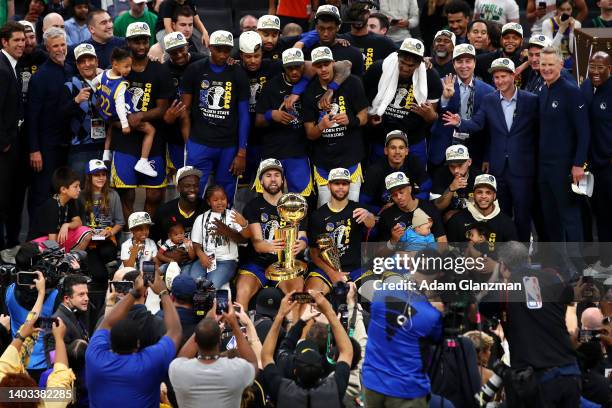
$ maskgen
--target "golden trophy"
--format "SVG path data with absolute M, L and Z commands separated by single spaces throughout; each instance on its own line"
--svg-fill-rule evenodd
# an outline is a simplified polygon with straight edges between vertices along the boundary
M 301 195 L 293 193 L 287 193 L 280 198 L 277 205 L 277 209 L 280 219 L 285 222 L 286 226 L 276 230 L 274 234 L 274 239 L 282 239 L 285 243 L 284 249 L 278 252 L 278 261 L 266 268 L 265 274 L 267 279 L 278 281 L 284 281 L 296 278 L 304 274 L 307 269 L 306 261 L 296 260 L 292 252 L 292 248 L 298 237 L 299 227 L 299 223 L 306 215 L 308 206 L 306 201 Z
M 336 245 L 333 237 L 329 234 L 322 234 L 317 237 L 317 243 L 319 247 L 319 256 L 325 263 L 336 271 L 341 273 L 342 271 L 340 262 L 340 258 L 339 251 Z

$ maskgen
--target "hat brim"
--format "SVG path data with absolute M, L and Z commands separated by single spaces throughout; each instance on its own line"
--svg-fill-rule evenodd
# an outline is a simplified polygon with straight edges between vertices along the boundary
M 305 61 L 293 61 L 291 62 L 283 63 L 283 67 L 289 67 L 296 66 L 300 66 L 305 64 Z
M 462 53 L 456 56 L 453 56 L 453 60 L 457 59 L 464 56 L 468 56 L 473 58 L 476 59 L 476 56 L 473 54 L 465 52 L 466 53 Z
M 259 171 L 259 177 L 263 176 L 263 174 L 270 170 L 277 170 L 281 172 L 282 173 L 284 173 L 284 171 L 282 167 L 274 165 L 272 165 L 264 168 Z
M 398 184 L 387 189 L 388 192 L 391 192 L 400 188 L 403 188 L 408 186 L 412 186 L 413 185 L 409 182 L 405 182 L 407 183 Z
M 187 43 L 183 44 L 175 45 L 165 49 L 166 52 L 168 52 L 185 47 L 188 47 L 189 45 L 190 44 Z
M 496 71 L 500 71 L 500 70 L 509 72 L 514 74 L 516 72 L 507 67 L 497 66 L 499 67 L 493 67 L 488 69 L 489 74 L 490 73 L 494 73 Z
M 219 43 L 215 44 L 211 43 L 210 46 L 215 47 L 228 47 L 233 48 L 234 44 L 223 43 Z
M 108 168 L 104 167 L 106 168 L 97 168 L 93 170 L 90 171 L 88 170 L 87 174 L 93 174 L 98 173 L 102 171 L 104 171 L 108 172 Z
M 312 61 L 312 64 L 315 64 L 325 62 L 334 62 L 334 60 L 333 58 L 323 57 L 325 58 L 321 58 Z
M 469 158 L 465 159 L 458 159 L 446 160 L 445 164 L 462 164 L 469 160 Z
M 409 145 L 407 137 L 400 135 L 394 135 L 387 137 L 385 141 L 385 148 L 389 143 L 391 141 L 397 139 L 397 140 L 401 140 L 405 142 L 407 146 Z
M 75 60 L 77 60 L 83 57 L 84 56 L 90 56 L 96 58 L 97 58 L 97 55 L 91 52 L 82 52 L 77 58 L 75 55 Z
M 191 176 L 195 176 L 199 178 L 203 177 L 202 176 L 202 172 L 196 169 L 192 169 L 182 173 L 179 179 L 177 179 L 177 183 L 178 182 L 186 177 Z
M 496 192 L 497 190 L 492 184 L 486 183 L 481 183 L 477 184 L 473 184 L 475 185 L 473 186 L 474 190 L 479 187 L 487 187 L 491 189 Z
M 315 16 L 315 20 L 322 16 L 328 16 L 333 17 L 340 25 L 342 22 L 341 18 L 337 15 L 331 12 L 325 11 L 324 11 L 317 13 Z
M 335 179 L 329 179 L 328 182 L 329 183 L 341 182 L 345 182 L 350 184 L 352 182 L 350 178 L 349 179 L 343 178 L 337 178 Z
M 398 55 L 403 55 L 401 54 L 407 55 L 407 54 L 421 58 L 421 59 L 424 58 L 424 54 L 422 55 L 412 51 L 404 50 L 399 49 L 397 52 L 398 52 Z
M 507 34 L 512 32 L 517 34 L 523 38 L 523 33 L 520 33 L 519 31 L 512 29 L 508 29 L 501 33 L 501 36 L 503 36 Z
M 136 34 L 138 35 L 126 36 L 126 40 L 131 40 L 139 38 L 151 38 L 151 35 L 149 34 Z
M 130 230 L 139 226 L 144 225 L 154 225 L 154 224 L 152 221 L 148 223 L 139 223 L 135 225 L 127 227 L 130 229 Z

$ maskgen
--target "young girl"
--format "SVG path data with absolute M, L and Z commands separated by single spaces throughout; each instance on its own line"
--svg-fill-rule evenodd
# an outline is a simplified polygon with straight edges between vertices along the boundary
M 176 223 L 171 225 L 168 231 L 168 238 L 159 248 L 157 256 L 158 261 L 163 264 L 168 264 L 174 261 L 166 255 L 168 252 L 177 251 L 183 251 L 187 253 L 189 257 L 188 263 L 192 262 L 196 256 L 192 242 L 192 241 L 185 237 L 185 230 L 182 224 Z
M 153 240 L 149 238 L 150 227 L 152 224 L 151 216 L 146 212 L 133 212 L 128 219 L 128 226 L 133 236 L 122 244 L 121 249 L 121 253 L 122 267 L 133 267 L 139 270 L 140 266 L 143 261 L 151 261 L 156 259 L 157 251 L 157 246 Z
M 191 236 L 199 262 L 197 261 L 193 264 L 190 274 L 194 279 L 203 276 L 212 281 L 216 289 L 231 280 L 235 273 L 238 259 L 238 251 L 237 244 L 246 241 L 241 234 L 248 224 L 242 215 L 235 211 L 226 209 L 228 201 L 224 189 L 218 185 L 214 185 L 207 188 L 205 192 L 205 201 L 210 209 L 197 217 L 194 223 Z
M 115 48 L 111 55 L 111 69 L 106 70 L 97 76 L 92 83 L 96 90 L 100 102 L 98 110 L 104 121 L 115 120 L 120 120 L 123 135 L 128 135 L 131 131 L 127 117 L 132 110 L 131 95 L 126 92 L 129 84 L 125 78 L 131 71 L 132 60 L 130 51 L 122 48 Z M 141 151 L 141 157 L 133 168 L 139 172 L 151 177 L 156 177 L 157 173 L 150 164 L 148 159 L 155 135 L 155 129 L 149 122 L 143 122 L 135 128 L 144 133 Z M 110 162 L 110 149 L 112 137 L 112 126 L 108 126 L 106 136 L 103 159 Z

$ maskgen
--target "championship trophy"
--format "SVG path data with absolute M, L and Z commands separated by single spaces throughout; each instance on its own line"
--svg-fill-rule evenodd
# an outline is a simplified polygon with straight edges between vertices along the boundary
M 281 220 L 285 222 L 286 226 L 276 230 L 274 234 L 274 239 L 282 239 L 285 243 L 284 249 L 278 252 L 278 261 L 266 268 L 265 274 L 267 279 L 278 281 L 290 280 L 303 275 L 307 268 L 306 262 L 300 260 L 296 260 L 292 252 L 292 248 L 298 237 L 299 223 L 306 215 L 308 206 L 306 201 L 301 195 L 293 193 L 287 193 L 280 198 L 277 206 L 277 210 Z
M 320 234 L 317 239 L 317 243 L 319 247 L 319 257 L 329 266 L 338 272 L 342 272 L 340 261 L 339 251 L 335 243 L 333 236 L 326 234 Z

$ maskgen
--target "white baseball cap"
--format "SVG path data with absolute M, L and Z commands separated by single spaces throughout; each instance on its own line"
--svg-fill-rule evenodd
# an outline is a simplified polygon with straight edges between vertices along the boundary
M 455 145 L 452 145 L 447 148 L 445 154 L 446 159 L 446 163 L 461 163 L 466 161 L 470 159 L 468 148 L 466 146 L 459 144 Z
M 323 46 L 322 47 L 318 47 L 311 51 L 311 60 L 313 64 L 320 62 L 333 61 L 334 61 L 333 53 L 332 52 L 330 48 Z
M 259 178 L 267 171 L 273 169 L 279 170 L 282 174 L 284 172 L 282 164 L 278 159 L 270 158 L 269 158 L 260 162 L 258 169 L 258 178 Z
M 578 184 L 572 183 L 571 188 L 574 193 L 581 195 L 585 195 L 591 197 L 593 193 L 594 183 L 594 175 L 589 172 L 585 172 L 584 177 L 580 180 Z
M 209 42 L 211 46 L 225 46 L 234 47 L 233 39 L 233 35 L 229 32 L 224 30 L 217 30 L 210 35 L 210 40 Z
M 258 19 L 257 26 L 257 30 L 276 30 L 280 31 L 280 17 L 273 15 L 263 15 Z
M 91 44 L 87 43 L 83 43 L 74 48 L 74 52 L 75 60 L 79 61 L 78 60 L 81 56 L 88 55 L 95 57 L 97 57 L 94 46 Z
M 144 36 L 151 37 L 151 32 L 150 28 L 148 24 L 144 22 L 134 22 L 127 26 L 126 34 L 126 38 L 131 38 Z
M 478 186 L 485 185 L 491 187 L 494 191 L 498 191 L 497 190 L 496 178 L 492 175 L 488 174 L 482 174 L 477 176 L 476 177 L 474 183 L 474 188 L 475 190 Z
M 453 60 L 463 55 L 470 55 L 474 57 L 474 59 L 476 55 L 476 51 L 473 45 L 464 43 L 456 46 L 453 51 Z
M 18 23 L 25 27 L 27 32 L 28 27 L 32 32 L 36 32 L 34 24 L 26 20 L 20 20 Z
M 102 160 L 97 159 L 93 159 L 88 162 L 88 165 L 87 174 L 92 174 L 101 171 L 108 171 L 107 167 Z
M 138 226 L 143 225 L 152 225 L 153 223 L 150 216 L 147 212 L 141 211 L 143 212 L 135 212 L 130 215 L 128 219 L 128 225 L 129 229 L 132 229 Z
M 489 71 L 491 73 L 498 70 L 505 70 L 514 73 L 515 71 L 515 65 L 513 61 L 508 58 L 496 58 L 491 64 Z
M 546 36 L 542 34 L 538 34 L 530 37 L 528 44 L 530 46 L 538 46 L 542 48 L 543 48 L 547 47 L 551 45 L 551 40 Z
M 316 19 L 322 15 L 327 15 L 331 16 L 335 18 L 340 25 L 341 21 L 341 18 L 340 13 L 337 7 L 332 5 L 322 5 L 320 6 L 319 6 L 315 15 L 315 19 Z
M 456 37 L 454 33 L 452 31 L 443 29 L 437 32 L 434 37 L 434 42 L 438 37 L 443 36 L 447 37 L 452 41 L 453 47 L 456 43 Z
M 283 66 L 288 66 L 303 65 L 305 62 L 303 53 L 301 49 L 297 48 L 290 48 L 282 52 L 282 60 Z
M 503 25 L 501 32 L 502 36 L 508 32 L 514 32 L 518 34 L 522 37 L 523 37 L 523 29 L 521 25 L 517 23 L 513 22 L 511 22 Z
M 136 4 L 146 3 L 148 1 L 146 0 L 134 0 L 132 1 Z
M 167 51 L 169 51 L 189 45 L 185 36 L 180 32 L 176 31 L 165 35 L 163 39 L 164 49 Z
M 189 176 L 196 176 L 199 178 L 201 178 L 203 174 L 202 173 L 199 169 L 195 168 L 192 166 L 185 166 L 177 170 L 176 179 L 177 184 L 181 179 L 182 179 Z
M 394 189 L 411 185 L 409 177 L 405 173 L 401 172 L 395 172 L 390 174 L 385 177 L 385 186 L 388 192 Z
M 239 48 L 241 52 L 245 53 L 250 54 L 254 53 L 260 49 L 262 45 L 262 41 L 261 37 L 257 32 L 253 31 L 246 31 L 241 34 L 239 38 Z
M 335 168 L 330 171 L 328 177 L 328 181 L 329 183 L 337 181 L 345 181 L 349 183 L 351 183 L 351 175 L 349 170 L 344 168 Z
M 413 38 L 406 38 L 402 43 L 399 49 L 400 52 L 407 52 L 418 56 L 423 58 L 424 54 L 425 48 L 423 44 L 420 40 Z

